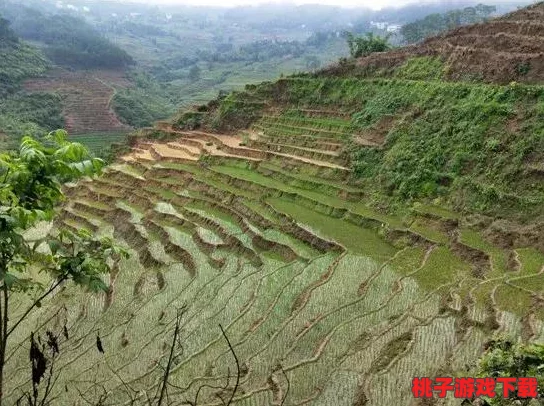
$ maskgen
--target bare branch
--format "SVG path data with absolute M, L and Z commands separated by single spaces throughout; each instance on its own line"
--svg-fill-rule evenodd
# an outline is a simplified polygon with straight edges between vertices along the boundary
M 237 369 L 236 381 L 235 386 L 233 390 L 233 392 L 227 404 L 227 406 L 231 405 L 233 399 L 236 391 L 238 389 L 240 378 L 240 367 L 238 358 L 221 324 L 219 324 L 219 326 L 223 335 L 226 340 L 230 350 L 234 357 L 236 363 Z
M 65 275 L 54 284 L 43 294 L 36 300 L 34 302 L 17 321 L 7 332 L 5 335 L 6 340 L 10 335 L 20 324 L 28 315 L 33 309 L 35 307 L 46 297 L 54 291 L 62 282 L 66 280 Z M 6 302 L 7 300 L 7 294 L 6 296 Z
M 287 388 L 284 396 L 280 405 L 281 406 L 283 406 L 288 395 L 290 388 L 290 381 L 285 371 L 281 365 L 280 364 L 280 368 L 286 379 L 287 383 Z
M 168 381 L 173 361 L 175 348 L 177 343 L 181 324 L 181 320 L 186 308 L 186 305 L 183 305 L 177 312 L 173 339 L 171 344 L 169 357 L 166 369 L 163 376 L 162 384 L 160 394 L 157 402 L 157 406 L 161 406 L 165 396 L 167 392 Z
M 52 356 L 50 367 L 49 370 L 49 375 L 48 377 L 44 395 L 41 402 L 40 401 L 40 406 L 44 406 L 48 396 L 49 396 L 52 388 L 51 382 L 52 383 L 53 372 L 55 363 L 55 355 Z
M 138 392 L 125 382 L 117 372 L 108 364 L 107 359 L 105 363 L 110 370 L 121 382 L 127 390 L 127 393 L 131 401 L 134 402 L 135 399 L 134 398 L 130 393 L 130 391 L 134 392 L 134 394 L 137 394 Z
M 200 393 L 200 391 L 204 388 L 217 389 L 221 389 L 226 390 L 228 387 L 230 379 L 230 368 L 227 368 L 227 381 L 225 385 L 226 386 L 215 386 L 206 384 L 202 384 L 198 389 L 195 395 L 195 399 L 193 403 L 192 402 L 192 406 L 196 406 L 198 402 L 198 397 Z

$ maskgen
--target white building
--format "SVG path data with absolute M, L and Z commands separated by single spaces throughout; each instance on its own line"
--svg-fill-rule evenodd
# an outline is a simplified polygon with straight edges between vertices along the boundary
M 386 32 L 390 32 L 392 33 L 400 31 L 400 30 L 402 27 L 402 25 L 398 24 L 390 24 L 392 25 L 388 25 L 386 30 L 388 31 Z
M 377 22 L 371 21 L 370 24 L 372 26 L 383 30 L 387 28 L 388 24 L 387 22 Z

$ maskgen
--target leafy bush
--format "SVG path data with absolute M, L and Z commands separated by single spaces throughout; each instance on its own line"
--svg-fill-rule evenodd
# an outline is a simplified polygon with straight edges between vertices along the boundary
M 350 51 L 350 55 L 354 58 L 365 56 L 375 52 L 383 52 L 388 50 L 392 47 L 388 42 L 390 36 L 388 35 L 385 37 L 376 36 L 372 33 L 367 33 L 366 36 L 360 37 L 356 37 L 351 33 L 346 33 L 348 46 Z
M 538 385 L 538 397 L 544 398 L 544 345 L 538 344 L 528 344 L 524 345 L 505 338 L 490 341 L 487 346 L 486 352 L 481 358 L 479 364 L 479 376 L 484 377 L 511 377 L 515 378 L 522 377 L 533 377 L 537 379 Z M 486 403 L 493 406 L 528 405 L 533 404 L 534 400 L 518 397 L 512 393 L 510 398 L 505 399 L 498 390 L 499 395 L 494 398 L 485 398 Z

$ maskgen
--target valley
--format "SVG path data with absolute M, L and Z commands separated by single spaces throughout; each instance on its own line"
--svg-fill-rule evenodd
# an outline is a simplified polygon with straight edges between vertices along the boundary
M 441 374 L 468 374 L 490 334 L 518 335 L 530 341 L 544 341 L 543 289 L 544 255 L 539 249 L 516 242 L 511 247 L 499 236 L 490 242 L 490 229 L 470 223 L 459 213 L 433 205 L 416 205 L 402 216 L 385 213 L 365 203 L 369 191 L 349 181 L 351 169 L 342 148 L 352 135 L 342 128 L 350 125 L 341 112 L 313 108 L 301 110 L 303 124 L 291 123 L 277 111 L 258 120 L 249 130 L 228 134 L 183 130 L 170 123 L 159 123 L 147 141 L 141 140 L 98 180 L 83 182 L 66 190 L 69 200 L 59 218 L 58 226 L 78 229 L 85 227 L 96 233 L 113 236 L 130 250 L 131 255 L 109 279 L 108 294 L 79 296 L 71 286 L 64 287 L 34 319 L 59 323 L 66 318 L 72 337 L 64 343 L 60 379 L 70 388 L 67 393 L 57 384 L 59 399 L 72 397 L 75 390 L 96 397 L 104 387 L 112 404 L 125 404 L 143 389 L 153 393 L 161 378 L 157 368 L 170 341 L 177 308 L 188 305 L 181 326 L 180 347 L 171 376 L 170 396 L 183 404 L 199 395 L 199 404 L 219 405 L 214 387 L 226 386 L 222 393 L 234 390 L 232 357 L 217 325 L 223 325 L 243 367 L 233 404 L 256 405 L 409 404 L 411 377 Z M 107 352 L 103 358 L 95 351 L 93 340 L 98 327 Z M 29 331 L 20 330 L 19 340 L 24 340 Z M 166 141 L 153 141 L 160 134 Z
M 128 251 L 128 258 L 110 262 L 103 292 L 91 292 L 64 281 L 49 298 L 40 301 L 12 335 L 6 349 L 4 402 L 15 405 L 33 385 L 28 358 L 30 336 L 51 346 L 51 334 L 58 334 L 58 347 L 47 384 L 52 405 L 156 405 L 203 405 L 288 406 L 477 405 L 480 400 L 442 397 L 415 399 L 410 388 L 414 377 L 473 377 L 482 374 L 480 357 L 499 336 L 517 343 L 544 345 L 544 96 L 543 73 L 544 3 L 538 3 L 492 21 L 456 29 L 413 46 L 341 60 L 325 68 L 246 85 L 212 98 L 202 96 L 202 104 L 187 103 L 177 114 L 134 132 L 111 112 L 112 95 L 131 90 L 125 75 L 103 70 L 84 75 L 64 71 L 24 82 L 27 91 L 42 92 L 56 87 L 67 102 L 63 111 L 71 140 L 80 140 L 97 152 L 106 136 L 125 141 L 100 176 L 64 184 L 65 199 L 53 220 L 25 230 L 24 238 L 46 257 L 54 250 L 44 242 L 57 230 L 87 231 L 93 237 L 108 237 Z M 20 318 L 35 301 L 34 291 L 10 293 L 10 323 Z M 55 281 L 36 271 L 39 264 L 24 270 L 46 288 Z M 66 166 L 87 169 L 94 164 L 75 152 Z M 505 57 L 479 64 L 500 48 Z M 19 152 L 38 159 L 26 143 Z M 92 100 L 75 89 L 85 85 Z M 519 43 L 531 44 L 521 53 Z M 29 194 L 22 188 L 23 204 Z

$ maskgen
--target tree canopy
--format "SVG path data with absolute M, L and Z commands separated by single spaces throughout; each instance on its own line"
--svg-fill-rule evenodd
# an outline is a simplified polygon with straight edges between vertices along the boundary
M 472 24 L 484 21 L 490 17 L 496 10 L 496 6 L 488 6 L 481 4 L 474 7 L 468 7 L 457 10 L 452 10 L 442 14 L 437 13 L 428 15 L 428 16 L 405 25 L 401 29 L 401 33 L 407 43 L 415 43 L 421 41 L 426 38 L 451 29 L 464 25 Z
M 135 63 L 130 55 L 107 39 L 83 19 L 64 14 L 52 15 L 45 15 L 36 10 L 24 8 L 28 12 L 12 13 L 12 27 L 15 33 L 24 39 L 42 42 L 47 45 L 44 52 L 52 61 L 58 64 L 78 68 L 120 68 Z
M 544 345 L 540 344 L 526 344 L 516 343 L 509 339 L 502 338 L 489 342 L 485 353 L 480 360 L 479 367 L 479 375 L 483 377 L 508 377 L 519 378 L 532 377 L 537 379 L 538 385 L 538 396 L 544 399 Z M 519 397 L 513 394 L 508 399 L 501 396 L 485 399 L 485 404 L 494 406 L 527 405 L 533 404 L 530 398 Z
M 388 42 L 389 36 L 384 37 L 376 36 L 372 33 L 368 33 L 364 36 L 357 37 L 352 34 L 354 33 L 347 32 L 346 35 L 348 46 L 350 51 L 350 55 L 354 58 L 365 56 L 375 52 L 383 52 L 388 50 L 392 47 Z

